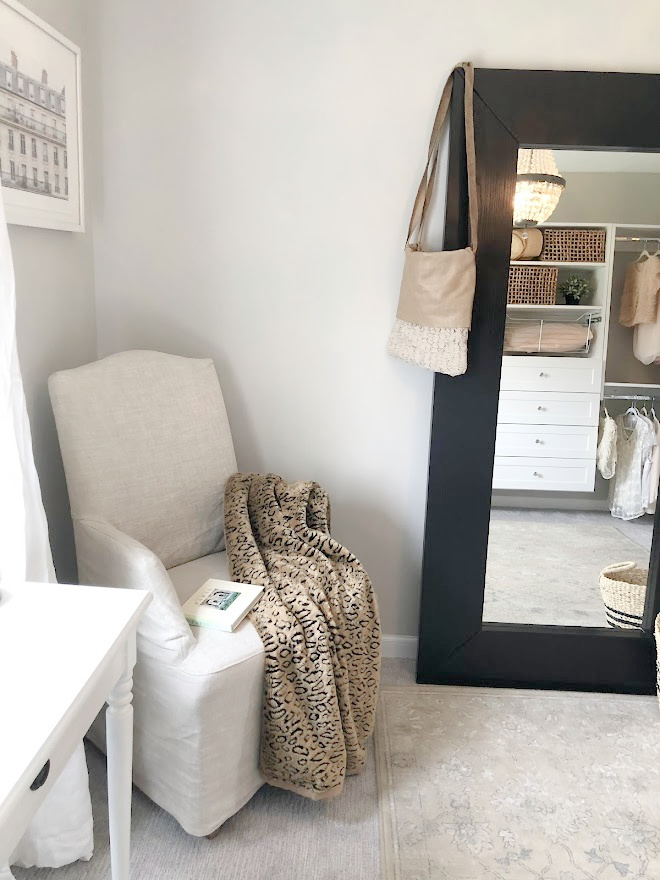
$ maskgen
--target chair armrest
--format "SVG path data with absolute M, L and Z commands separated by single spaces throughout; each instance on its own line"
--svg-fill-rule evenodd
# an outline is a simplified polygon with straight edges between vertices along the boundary
M 73 520 L 80 584 L 150 590 L 153 599 L 138 625 L 138 651 L 171 665 L 179 665 L 194 647 L 196 641 L 184 616 L 172 582 L 160 559 L 144 545 L 104 521 L 86 517 Z
M 196 678 L 213 677 L 226 674 L 230 668 L 243 666 L 263 668 L 265 664 L 265 651 L 261 640 L 253 624 L 249 620 L 245 620 L 231 633 L 208 627 L 200 627 L 196 634 L 196 646 L 179 666 L 178 673 L 196 677 Z

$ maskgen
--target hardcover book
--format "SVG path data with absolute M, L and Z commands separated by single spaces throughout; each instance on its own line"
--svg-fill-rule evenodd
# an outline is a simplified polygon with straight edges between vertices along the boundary
M 263 591 L 263 586 L 238 583 L 215 579 L 210 579 L 186 601 L 182 609 L 188 623 L 195 626 L 203 626 L 233 632 L 256 603 Z

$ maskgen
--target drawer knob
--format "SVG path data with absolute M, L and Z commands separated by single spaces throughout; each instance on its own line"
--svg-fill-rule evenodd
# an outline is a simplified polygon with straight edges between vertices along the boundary
M 543 475 L 540 473 L 535 471 L 534 473 L 533 471 L 533 476 L 536 477 L 540 477 Z
M 537 438 L 535 441 L 536 444 L 542 444 L 543 441 L 542 440 Z
M 543 372 L 540 372 L 539 375 L 540 379 L 541 378 L 547 377 L 547 374 Z
M 50 760 L 48 760 L 42 768 L 30 786 L 30 791 L 35 791 L 42 787 L 46 781 L 48 777 L 50 769 Z
M 537 408 L 538 411 L 545 411 L 545 407 L 544 407 L 540 405 Z

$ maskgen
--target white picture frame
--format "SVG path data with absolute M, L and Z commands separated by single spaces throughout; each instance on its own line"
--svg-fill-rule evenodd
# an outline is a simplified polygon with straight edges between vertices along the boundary
M 11 224 L 70 231 L 84 231 L 84 205 L 81 96 L 81 49 L 16 0 L 0 0 L 0 177 L 7 221 Z

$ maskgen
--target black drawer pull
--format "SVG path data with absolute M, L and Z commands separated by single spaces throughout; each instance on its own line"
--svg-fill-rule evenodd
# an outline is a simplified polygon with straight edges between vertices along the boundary
M 46 781 L 49 775 L 50 767 L 50 760 L 48 760 L 38 774 L 30 786 L 30 791 L 35 791 L 42 787 Z

